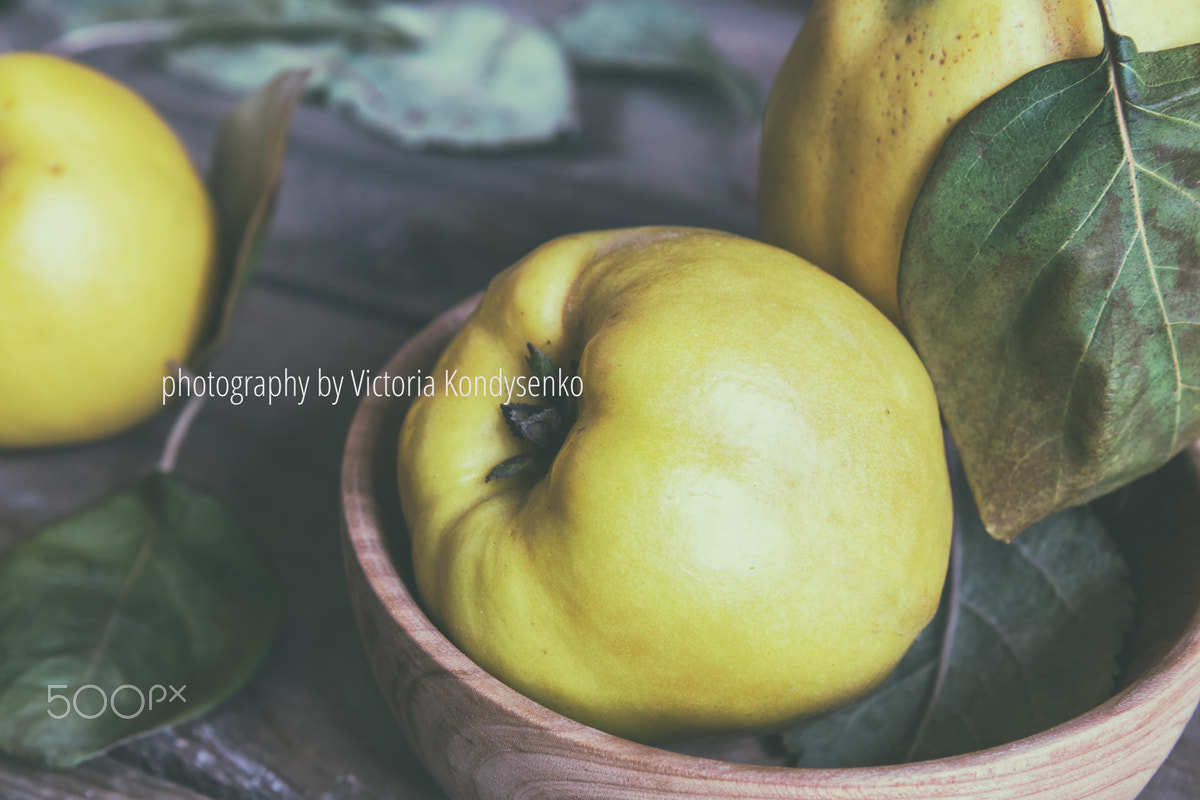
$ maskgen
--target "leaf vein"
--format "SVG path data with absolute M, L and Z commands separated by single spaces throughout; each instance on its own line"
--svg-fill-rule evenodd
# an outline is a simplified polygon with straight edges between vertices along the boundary
M 990 228 L 982 238 L 980 244 L 980 251 L 992 237 L 998 227 L 1009 215 L 1020 201 L 1027 195 L 1053 162 L 1053 157 L 1045 160 L 1027 182 L 1025 186 L 1015 195 L 1009 205 L 998 215 Z M 1107 95 L 1103 95 L 1097 102 L 1062 141 L 1054 150 L 1055 154 L 1059 153 L 1065 144 L 1077 136 L 1080 130 L 1100 109 L 1104 105 Z
M 1102 318 L 1110 303 L 1113 294 L 1136 243 L 1131 241 L 1123 256 L 1109 285 L 1103 301 L 1100 305 L 1090 329 L 1082 351 L 1069 380 L 1063 406 L 1062 419 L 1058 429 L 1065 431 L 1070 414 L 1071 405 L 1080 372 L 1090 352 Z M 1063 479 L 1066 455 L 1065 438 L 1060 436 L 1059 459 L 1055 483 L 1054 500 L 1056 504 L 1062 499 Z M 1122 170 L 1119 165 L 1117 171 L 1113 178 L 1113 183 Z M 1108 188 L 1101 199 L 1108 194 Z
M 1059 99 L 1063 95 L 1079 86 L 1087 83 L 1098 72 L 1103 68 L 1098 66 L 1097 69 L 1082 77 L 1078 80 L 1050 94 L 1040 98 L 1028 104 L 989 137 L 989 142 L 994 140 L 1004 133 L 1019 120 L 1023 118 L 1039 106 L 1046 106 Z M 985 160 L 981 153 L 975 160 L 979 162 Z M 1103 103 L 1103 97 L 1099 102 Z
M 987 614 L 985 610 L 968 599 L 964 597 L 961 602 L 961 607 L 970 612 L 988 628 L 992 631 L 999 642 L 1010 654 L 1019 667 L 1023 677 L 1028 680 L 1030 677 L 1023 657 L 1020 651 L 1009 638 L 1002 625 L 993 617 Z
M 82 686 L 90 683 L 101 659 L 107 650 L 118 623 L 120 612 L 133 588 L 139 579 L 150 556 L 157 538 L 157 526 L 145 535 L 129 571 L 113 604 L 113 608 L 81 682 Z
M 949 296 L 950 300 L 943 305 L 942 312 L 943 318 L 955 305 L 954 300 L 962 287 L 968 282 L 973 267 L 977 262 L 980 254 L 1003 220 L 1006 219 L 1016 205 L 1032 188 L 1042 174 L 1046 171 L 1053 159 L 1047 159 L 1025 185 L 1013 198 L 1003 213 L 997 215 L 993 223 L 984 236 L 980 238 L 974 252 L 960 271 L 956 282 Z M 1060 152 L 1065 144 L 1075 137 L 1082 126 L 1103 106 L 1108 95 L 1104 94 L 1097 102 L 1081 119 L 1073 129 L 1054 149 L 1054 153 Z M 994 135 L 988 138 L 988 144 L 975 159 L 976 164 L 985 161 L 984 154 L 991 146 L 995 142 L 995 138 L 1013 123 L 1009 122 Z M 1054 98 L 1084 81 L 1082 80 L 1054 94 Z M 1026 113 L 1037 104 L 1030 104 L 1021 114 Z M 965 171 L 969 174 L 975 169 L 973 165 Z M 1080 223 L 1081 227 L 1086 221 L 1086 217 Z M 1067 245 L 1064 243 L 1059 252 Z
M 1155 270 L 1146 228 L 1139 183 L 1137 179 L 1137 164 L 1126 118 L 1125 99 L 1123 92 L 1115 90 L 1120 86 L 1116 71 L 1116 61 L 1110 53 L 1108 59 L 1111 85 L 1113 89 L 1115 115 L 1129 173 L 1137 235 L 1137 240 L 1141 243 L 1146 262 L 1147 270 L 1163 322 L 1170 323 L 1164 297 Z M 1182 420 L 1182 372 L 1176 342 L 1168 326 L 1167 333 L 1173 369 L 1176 378 L 1173 432 L 1166 455 L 1175 452 L 1180 435 Z
M 1130 103 L 1128 107 L 1133 108 L 1147 115 L 1156 117 L 1160 119 L 1179 123 L 1185 126 L 1200 129 L 1200 122 L 1185 118 L 1163 113 L 1154 109 L 1144 106 Z
M 1036 574 L 1049 586 L 1055 597 L 1072 617 L 1079 617 L 1080 615 L 1068 597 L 1062 590 L 1054 577 L 1029 550 L 1025 539 L 1019 537 L 1012 542 L 1016 550 L 1031 569 Z
M 1200 200 L 1175 183 L 1165 178 L 1152 169 L 1135 161 L 1135 167 L 1142 173 L 1152 177 L 1180 195 L 1193 205 L 1200 209 Z

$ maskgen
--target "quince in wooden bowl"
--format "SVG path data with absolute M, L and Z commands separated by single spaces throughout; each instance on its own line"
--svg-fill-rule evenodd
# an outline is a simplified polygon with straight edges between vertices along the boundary
M 935 760 L 871 768 L 811 769 L 737 763 L 641 745 L 580 724 L 545 708 L 495 679 L 456 648 L 429 620 L 414 596 L 409 548 L 396 490 L 396 438 L 408 404 L 405 398 L 369 396 L 363 400 L 349 432 L 342 471 L 343 539 L 348 582 L 365 649 L 385 702 L 422 763 L 449 796 L 462 800 L 528 797 L 563 798 L 657 799 L 698 797 L 844 800 L 1031 798 L 1122 800 L 1136 797 L 1168 755 L 1200 700 L 1200 485 L 1196 466 L 1200 453 L 1195 447 L 1156 473 L 1124 489 L 1111 507 L 1110 526 L 1122 544 L 1138 596 L 1136 625 L 1127 645 L 1119 688 L 1109 700 L 1063 724 L 1002 746 Z M 390 376 L 430 373 L 439 354 L 479 300 L 474 297 L 439 317 L 398 351 L 384 369 Z

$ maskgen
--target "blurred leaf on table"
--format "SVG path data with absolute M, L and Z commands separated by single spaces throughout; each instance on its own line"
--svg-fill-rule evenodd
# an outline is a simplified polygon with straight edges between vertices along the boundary
M 688 76 L 712 80 L 746 122 L 757 122 L 762 112 L 763 100 L 755 82 L 726 59 L 714 43 L 705 20 L 691 8 L 668 0 L 607 0 L 588 4 L 577 13 L 561 20 L 554 26 L 573 62 L 588 70 Z
M 50 526 L 9 550 L 0 564 L 0 732 L 0 751 L 39 765 L 69 768 L 133 736 L 199 715 L 226 699 L 253 674 L 269 648 L 281 607 L 280 587 L 237 515 L 217 499 L 169 475 L 157 471 L 130 488 Z
M 577 85 L 572 66 L 653 75 L 687 75 L 713 81 L 743 119 L 756 123 L 763 103 L 754 81 L 729 63 L 714 45 L 704 19 L 689 7 L 665 1 L 598 0 L 545 26 L 486 2 L 434 3 L 379 2 L 355 5 L 327 0 L 89 0 L 29 0 L 56 13 L 66 33 L 53 46 L 66 55 L 102 46 L 156 42 L 165 46 L 167 69 L 187 79 L 238 93 L 254 89 L 282 70 L 310 70 L 309 97 L 332 107 L 360 125 L 404 147 L 481 151 L 545 144 L 578 130 Z
M 252 275 L 262 246 L 269 231 L 275 205 L 281 186 L 285 152 L 293 113 L 305 89 L 309 74 L 301 70 L 287 70 L 276 75 L 263 86 L 241 101 L 224 117 L 215 142 L 208 178 L 208 188 L 213 201 L 219 233 L 217 298 L 208 331 L 192 357 L 191 364 L 197 366 L 207 363 L 216 354 L 226 337 L 241 295 Z

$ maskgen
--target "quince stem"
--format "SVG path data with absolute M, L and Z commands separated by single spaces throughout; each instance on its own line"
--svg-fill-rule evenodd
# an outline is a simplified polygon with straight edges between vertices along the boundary
M 158 463 L 157 469 L 160 473 L 167 474 L 173 472 L 178 458 L 178 454 L 194 420 L 201 410 L 206 399 L 206 395 L 193 394 L 188 401 L 172 425 Z M 192 373 L 177 362 L 171 362 L 170 367 L 192 377 Z
M 1100 11 L 1106 40 L 1109 39 L 1112 32 L 1111 21 L 1114 15 L 1111 0 L 1095 0 Z

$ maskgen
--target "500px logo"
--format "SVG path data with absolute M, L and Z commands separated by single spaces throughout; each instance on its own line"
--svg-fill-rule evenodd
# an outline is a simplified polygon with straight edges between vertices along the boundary
M 132 684 L 124 684 L 107 693 L 99 686 L 90 683 L 79 687 L 70 695 L 55 692 L 59 690 L 71 688 L 66 684 L 51 684 L 47 686 L 48 700 L 47 714 L 54 719 L 63 719 L 73 713 L 85 719 L 95 719 L 108 711 L 123 719 L 133 719 L 145 712 L 153 710 L 156 705 L 187 702 L 184 693 L 187 685 L 179 686 L 155 684 L 146 691 Z

